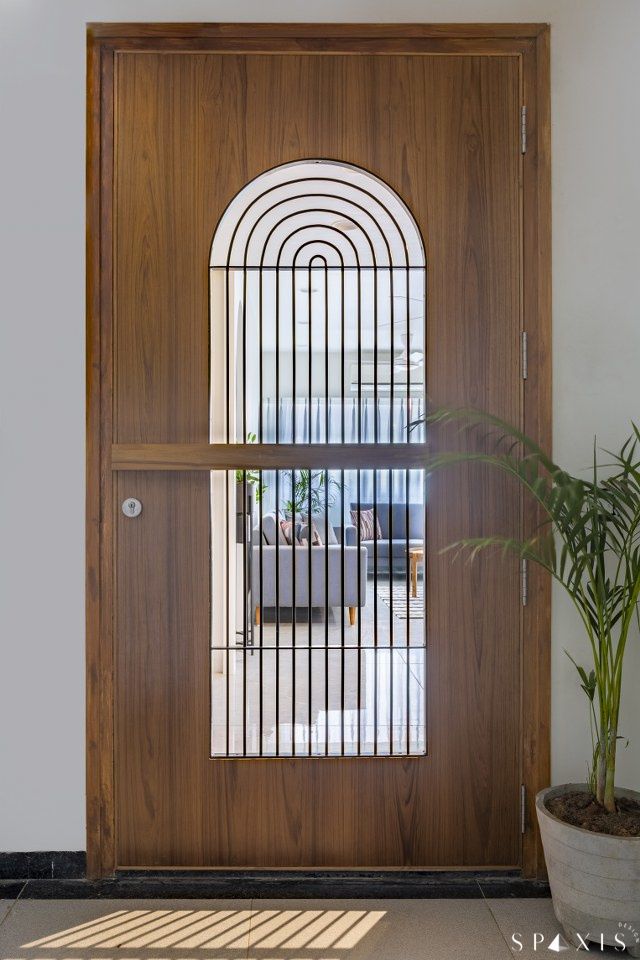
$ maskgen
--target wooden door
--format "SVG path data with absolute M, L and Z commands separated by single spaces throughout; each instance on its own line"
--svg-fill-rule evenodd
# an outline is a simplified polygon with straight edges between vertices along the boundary
M 90 738 L 90 770 L 98 752 L 102 758 L 101 788 L 114 806 L 90 807 L 90 823 L 101 830 L 97 873 L 114 867 L 397 868 L 515 868 L 522 865 L 521 784 L 545 777 L 544 707 L 521 680 L 529 660 L 543 672 L 544 648 L 524 649 L 522 593 L 519 566 L 486 557 L 472 566 L 453 564 L 440 550 L 461 536 L 521 530 L 523 518 L 518 490 L 496 475 L 464 470 L 430 482 L 427 516 L 427 754 L 418 758 L 212 759 L 210 755 L 210 467 L 261 466 L 243 454 L 216 452 L 209 444 L 209 253 L 215 228 L 227 204 L 249 180 L 280 164 L 317 156 L 354 164 L 384 180 L 408 205 L 425 240 L 427 265 L 427 390 L 432 402 L 480 407 L 518 424 L 527 418 L 520 351 L 527 297 L 534 298 L 526 258 L 540 242 L 534 213 L 527 214 L 520 114 L 529 56 L 541 34 L 486 51 L 477 41 L 450 52 L 431 41 L 372 42 L 339 40 L 319 46 L 270 38 L 251 42 L 166 40 L 100 40 L 102 107 L 100 111 L 103 245 L 94 263 L 101 280 L 102 343 L 102 456 L 113 472 L 101 481 L 102 659 L 90 682 L 107 677 L 101 698 L 113 704 L 113 740 Z M 537 391 L 528 421 L 544 440 L 546 388 L 535 373 L 525 389 Z M 119 505 L 133 495 L 144 505 L 135 521 L 124 516 Z M 530 359 L 546 352 L 529 322 Z M 533 604 L 545 604 L 546 584 L 532 580 Z M 543 635 L 545 614 L 534 608 Z M 532 87 L 527 109 L 535 119 Z M 113 781 L 104 757 L 113 756 Z

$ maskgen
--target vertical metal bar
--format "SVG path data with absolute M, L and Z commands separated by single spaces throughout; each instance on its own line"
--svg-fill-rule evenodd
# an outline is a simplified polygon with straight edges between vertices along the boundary
M 312 350 L 312 316 L 313 312 L 312 305 L 312 259 L 307 267 L 308 281 L 308 385 L 308 420 L 307 441 L 310 445 L 312 441 L 312 365 L 313 361 Z
M 275 701 L 276 755 L 280 755 L 280 604 L 279 555 L 280 487 L 280 472 L 276 467 L 275 476 L 275 509 L 276 527 L 275 550 L 275 685 Z M 280 275 L 276 270 L 275 279 L 275 322 L 276 326 L 275 375 L 275 386 L 276 408 L 275 414 L 276 438 L 275 442 L 280 444 Z
M 390 267 L 389 275 L 390 285 L 390 392 L 389 390 L 390 407 L 389 443 L 393 445 L 394 439 L 394 394 L 395 386 L 394 379 L 395 365 L 394 361 L 395 347 L 394 337 L 395 333 L 395 314 L 394 291 L 394 268 Z
M 312 623 L 312 555 L 313 535 L 312 496 L 313 472 L 309 467 L 308 508 L 308 639 L 309 648 L 307 657 L 308 679 L 307 687 L 308 701 L 308 753 L 311 754 L 312 697 L 312 670 L 311 665 L 313 640 Z M 312 444 L 312 367 L 313 361 L 312 346 L 313 324 L 312 289 L 312 265 L 313 259 L 310 259 L 308 267 L 308 423 L 308 444 Z
M 362 606 L 360 566 L 361 538 L 361 525 L 360 521 L 361 501 L 361 470 L 357 471 L 358 523 L 357 552 L 355 568 L 357 580 L 357 645 L 358 649 L 357 678 L 357 754 L 361 752 L 360 711 L 361 703 L 361 664 L 362 630 L 361 614 Z M 362 279 L 360 265 L 358 261 L 357 270 L 357 314 L 358 348 L 358 440 L 362 444 L 362 303 Z
M 340 297 L 341 307 L 341 441 L 343 445 L 346 441 L 345 424 L 345 326 L 345 280 L 344 265 L 342 264 L 340 268 L 341 293 Z
M 276 755 L 280 755 L 280 716 L 279 712 L 280 698 L 280 687 L 279 683 L 280 675 L 280 657 L 279 648 L 280 644 L 279 591 L 279 530 L 277 526 L 276 530 L 275 553 L 275 601 L 276 605 L 275 612 L 276 624 L 275 649 L 275 701 Z M 279 524 L 279 515 L 280 493 L 279 487 L 280 471 L 276 469 L 275 474 L 276 525 Z
M 340 625 L 340 754 L 344 757 L 344 646 L 345 642 L 344 619 L 344 582 L 345 570 L 344 553 L 345 549 L 344 514 L 344 470 L 340 470 L 340 512 L 342 519 L 342 549 L 340 561 L 340 578 L 342 593 L 340 609 L 341 620 Z M 342 442 L 345 443 L 344 387 L 345 389 L 344 360 L 345 311 L 344 294 L 344 263 L 340 267 L 340 277 L 342 289 L 342 294 L 340 308 L 341 339 L 342 379 Z
M 329 691 L 328 676 L 329 660 L 328 656 L 329 640 L 329 617 L 330 613 L 329 602 L 329 497 L 329 472 L 325 469 L 325 658 L 325 756 L 328 752 L 328 726 L 329 706 L 328 699 Z M 325 329 L 325 442 L 330 443 L 329 394 L 329 294 L 327 261 L 324 260 L 324 297 Z
M 342 518 L 341 577 L 341 634 L 340 657 L 341 669 L 340 673 L 341 703 L 340 719 L 341 731 L 341 755 L 344 755 L 344 742 L 345 738 L 344 717 L 345 681 L 344 673 L 345 659 L 345 626 L 344 617 L 345 595 L 345 553 L 344 504 L 344 470 L 341 470 L 341 514 Z
M 377 537 L 378 521 L 377 482 L 377 470 L 373 470 L 373 524 L 374 530 L 373 553 L 373 600 L 374 674 L 374 755 L 378 754 L 378 610 L 378 541 Z M 378 344 L 378 289 L 379 277 L 376 269 L 374 276 L 374 398 L 375 402 L 374 411 L 374 444 L 379 444 L 379 430 L 378 367 L 379 363 Z
M 232 332 L 230 321 L 230 271 L 227 267 L 225 270 L 225 315 L 226 335 L 225 339 L 226 353 L 225 369 L 226 403 L 225 420 L 226 418 L 226 443 L 230 443 L 231 439 L 230 434 L 230 403 L 231 399 L 230 386 L 230 356 L 233 330 Z
M 325 330 L 324 329 L 325 354 L 325 443 L 330 443 L 330 431 L 329 400 L 330 395 L 329 388 L 329 294 L 328 277 L 329 277 L 327 261 L 324 259 L 324 296 Z
M 406 729 L 406 754 L 410 753 L 410 640 L 411 618 L 410 577 L 409 536 L 410 515 L 409 502 L 409 471 L 405 468 L 405 541 L 407 594 L 406 613 L 406 705 L 405 709 Z M 411 349 L 410 285 L 409 280 L 409 267 L 406 271 L 406 326 L 407 330 L 406 367 L 406 424 L 404 441 L 410 442 L 409 425 L 412 420 L 411 411 L 411 375 L 410 371 Z
M 361 301 L 362 297 L 361 278 L 361 269 L 358 262 L 357 269 L 357 352 L 358 387 L 357 390 L 358 412 L 358 443 L 362 443 L 362 314 Z
M 374 531 L 375 540 L 373 545 L 374 557 L 374 596 L 373 600 L 374 606 L 374 685 L 374 755 L 378 755 L 378 726 L 379 722 L 378 711 L 378 662 L 379 658 L 378 649 L 378 609 L 377 578 L 378 556 L 377 525 L 377 496 L 378 470 L 373 470 Z
M 297 641 L 296 634 L 296 573 L 295 569 L 296 555 L 296 538 L 295 534 L 296 514 L 296 504 L 295 469 L 291 469 L 291 478 L 292 518 L 292 538 L 291 551 L 292 571 L 291 582 L 292 600 L 291 615 L 292 619 L 291 654 L 291 667 L 292 671 L 291 686 L 291 725 L 292 755 L 295 755 L 295 724 L 296 702 L 296 645 Z
M 232 331 L 230 327 L 230 308 L 229 304 L 230 292 L 230 280 L 229 269 L 225 269 L 225 312 L 226 334 L 226 442 L 230 443 L 230 406 L 231 402 L 230 389 L 230 356 Z M 226 727 L 225 733 L 226 743 L 225 755 L 229 757 L 230 749 L 230 605 L 229 591 L 227 588 L 226 595 L 225 650 L 223 654 L 226 660 L 225 671 L 226 700 L 225 705 Z M 229 495 L 229 476 L 227 472 L 225 486 L 227 504 L 226 525 L 226 546 L 227 584 L 229 584 L 230 560 L 232 545 L 229 541 L 229 517 L 228 510 L 231 505 L 228 503 Z M 233 548 L 235 561 L 235 538 L 234 536 Z M 232 507 L 235 517 L 236 502 Z
M 292 422 L 291 443 L 296 444 L 296 412 L 297 390 L 296 362 L 297 356 L 296 329 L 296 305 L 297 301 L 295 285 L 296 272 L 295 267 L 291 267 L 291 278 L 292 316 L 291 320 L 292 324 Z M 278 393 L 278 401 L 281 399 Z
M 360 566 L 361 542 L 360 507 L 361 497 L 361 470 L 357 471 L 358 524 L 356 568 L 357 586 L 357 597 L 358 605 L 356 614 L 358 631 L 357 642 L 357 655 L 358 659 L 357 666 L 357 755 L 361 755 L 361 662 L 362 646 L 361 623 L 362 600 L 361 595 L 361 581 Z
M 275 367 L 275 395 L 276 399 L 275 420 L 275 433 L 276 431 L 275 443 L 280 443 L 280 274 L 276 270 L 275 277 Z M 276 504 L 276 520 L 278 519 L 279 511 L 279 500 Z M 276 543 L 278 542 L 278 538 L 276 538 Z
M 393 754 L 393 659 L 394 625 L 393 579 L 393 473 L 389 468 L 388 475 L 388 531 L 389 543 L 388 547 L 389 565 L 389 621 L 390 625 L 389 640 L 389 682 L 390 686 L 389 707 L 389 733 L 390 753 Z M 394 289 L 394 268 L 390 267 L 390 306 L 391 310 L 390 335 L 390 444 L 394 443 L 395 385 L 395 312 Z
M 296 559 L 295 534 L 297 505 L 295 467 L 291 472 L 292 532 L 291 559 L 292 566 L 291 587 L 292 592 L 291 619 L 291 669 L 292 673 L 291 682 L 291 754 L 295 755 L 296 678 L 296 646 L 297 642 L 296 599 L 296 578 L 295 563 Z M 297 302 L 295 281 L 296 277 L 295 265 L 291 267 L 292 328 L 292 424 L 291 443 L 296 443 L 297 366 L 297 353 L 296 328 L 297 323 L 296 310 Z
M 242 755 L 246 757 L 247 747 L 246 727 L 247 715 L 247 685 L 246 681 L 248 624 L 247 611 L 247 588 L 248 584 L 247 571 L 247 487 L 246 470 L 243 470 L 242 490 L 243 494 L 242 513 L 243 547 L 243 628 L 242 662 L 243 666 L 243 689 L 242 693 L 243 715 L 242 727 L 243 733 L 243 746 Z
M 394 585 L 393 566 L 393 469 L 388 469 L 388 519 L 389 553 L 390 625 L 389 648 L 389 731 L 390 753 L 393 754 L 393 721 L 394 713 L 393 680 L 394 620 L 394 606 L 393 589 Z
M 246 315 L 247 285 L 247 269 L 242 272 L 242 280 L 243 284 L 242 291 L 242 414 L 241 418 L 242 426 L 242 443 L 246 445 L 247 439 L 247 395 L 246 376 L 247 364 L 246 355 L 247 351 L 246 338 Z
M 243 470 L 242 526 L 243 532 L 243 581 L 242 585 L 243 611 L 243 640 L 242 649 L 243 687 L 242 691 L 243 717 L 242 721 L 243 739 L 243 746 L 242 755 L 246 756 L 247 739 L 246 735 L 247 715 L 247 683 L 246 679 L 247 661 L 248 628 L 247 607 L 248 600 L 247 541 L 247 471 Z M 246 378 L 247 362 L 246 324 L 247 302 L 247 269 L 243 273 L 242 320 L 242 440 L 243 446 L 247 441 L 247 382 Z
M 341 597 L 340 618 L 341 672 L 341 703 L 344 703 L 344 657 L 345 635 L 345 531 L 344 516 L 345 509 L 344 498 L 344 471 L 342 468 L 340 475 L 341 548 Z M 341 292 L 341 431 L 342 443 L 346 443 L 345 398 L 345 279 L 344 264 L 341 263 L 340 270 Z M 341 714 L 341 753 L 344 754 L 344 713 L 342 709 Z
M 409 539 L 409 471 L 405 470 L 406 526 L 406 557 L 407 603 L 406 656 L 406 707 L 405 711 L 406 725 L 406 750 L 407 756 L 410 752 L 410 643 L 411 608 L 410 597 L 410 572 Z
M 325 755 L 328 754 L 328 727 L 329 705 L 329 684 L 328 680 L 329 658 L 328 652 L 329 648 L 329 616 L 328 593 L 329 563 L 329 536 L 328 532 L 329 526 L 328 516 L 329 508 L 329 475 L 327 470 L 325 470 L 325 658 L 325 695 L 324 699 L 325 703 Z
M 309 467 L 308 510 L 308 521 L 307 525 L 308 535 L 308 647 L 308 681 L 307 685 L 308 703 L 308 753 L 311 754 L 311 734 L 312 712 L 312 672 L 311 667 L 312 645 L 312 542 L 313 529 L 312 526 L 313 522 L 312 517 L 312 491 L 313 473 Z
M 263 627 L 264 618 L 263 612 L 263 472 L 260 468 L 259 473 L 259 531 L 258 535 L 259 547 L 259 606 L 260 612 L 259 637 L 259 756 L 263 755 Z M 258 439 L 260 444 L 264 442 L 263 426 L 264 384 L 263 318 L 263 278 L 262 267 L 259 269 L 259 297 L 258 301 L 259 323 L 259 369 L 260 389 L 258 419 Z M 251 551 L 253 560 L 254 547 L 252 543 Z M 255 602 L 251 611 L 253 617 L 255 608 Z
M 259 472 L 259 487 L 260 491 L 259 510 L 259 604 L 260 613 L 259 636 L 259 756 L 263 756 L 263 727 L 264 717 L 263 713 L 264 709 L 263 696 L 263 624 L 264 620 L 263 609 L 263 502 L 262 494 L 263 488 L 263 473 L 261 469 Z M 255 548 L 252 545 L 252 556 Z M 254 611 L 252 608 L 252 616 Z

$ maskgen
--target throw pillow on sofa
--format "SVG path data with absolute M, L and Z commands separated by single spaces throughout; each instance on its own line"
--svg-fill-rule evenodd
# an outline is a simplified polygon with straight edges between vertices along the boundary
M 360 537 L 361 541 L 382 540 L 382 533 L 379 518 L 374 516 L 374 509 L 368 509 L 366 510 L 351 510 L 351 520 L 357 529 L 359 523 Z
M 302 544 L 306 544 L 310 541 L 312 546 L 322 546 L 323 542 L 321 534 L 314 520 L 311 523 L 311 533 L 309 536 L 309 527 L 308 523 L 301 526 L 299 533 L 299 539 Z
M 301 541 L 297 534 L 294 521 L 285 519 L 280 519 L 280 529 L 283 537 L 286 544 L 291 545 L 295 541 L 298 545 Z

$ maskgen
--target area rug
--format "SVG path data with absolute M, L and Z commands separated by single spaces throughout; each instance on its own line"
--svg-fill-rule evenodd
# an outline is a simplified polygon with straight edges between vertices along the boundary
M 391 609 L 391 596 L 393 596 L 393 615 L 401 620 L 412 619 L 422 619 L 424 615 L 423 596 L 423 582 L 419 581 L 417 585 L 417 597 L 407 596 L 407 583 L 394 583 L 392 595 L 389 583 L 378 583 L 377 592 L 380 599 Z M 408 614 L 407 615 L 407 599 L 408 601 Z

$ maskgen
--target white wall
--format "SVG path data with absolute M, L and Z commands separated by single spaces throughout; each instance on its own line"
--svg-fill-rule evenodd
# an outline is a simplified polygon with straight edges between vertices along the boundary
M 84 849 L 83 511 L 84 507 L 84 135 L 85 20 L 252 20 L 549 21 L 552 26 L 554 294 L 554 425 L 556 457 L 573 470 L 588 464 L 594 432 L 605 446 L 617 444 L 625 434 L 630 416 L 640 420 L 638 385 L 640 354 L 639 268 L 640 202 L 637 161 L 640 153 L 640 5 L 634 0 L 421 0 L 270 0 L 233 0 L 0 0 L 1 145 L 1 359 L 2 419 L 1 423 L 2 607 L 0 686 L 0 850 Z M 583 777 L 588 744 L 581 726 L 586 712 L 563 647 L 583 655 L 580 629 L 566 602 L 556 593 L 553 620 L 553 781 Z M 629 655 L 622 729 L 633 741 L 620 760 L 620 782 L 640 788 L 640 715 L 631 699 L 640 682 L 640 644 Z

